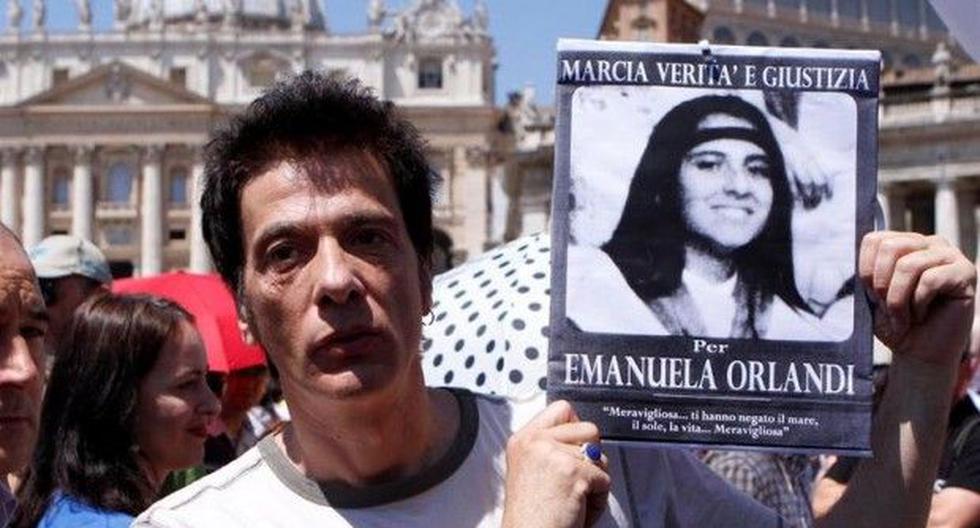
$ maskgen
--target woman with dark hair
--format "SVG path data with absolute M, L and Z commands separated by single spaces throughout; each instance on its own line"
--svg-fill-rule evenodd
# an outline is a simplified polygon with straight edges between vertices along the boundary
M 39 441 L 18 498 L 20 507 L 11 526 L 18 528 L 50 528 L 74 526 L 128 527 L 134 516 L 148 507 L 155 499 L 168 472 L 200 463 L 210 423 L 217 415 L 221 405 L 206 384 L 207 363 L 203 343 L 192 323 L 192 316 L 172 302 L 153 297 L 104 294 L 85 302 L 76 312 L 54 362 L 43 404 L 39 434 Z
M 624 210 L 612 237 L 600 248 L 605 255 L 598 257 L 569 248 L 569 268 L 586 269 L 589 281 L 569 274 L 569 318 L 583 330 L 622 333 L 780 339 L 827 339 L 826 328 L 820 329 L 823 306 L 817 311 L 806 302 L 796 286 L 791 242 L 794 190 L 802 206 L 812 209 L 829 189 L 792 180 L 780 146 L 763 111 L 736 96 L 707 95 L 686 101 L 671 109 L 654 128 L 633 177 Z M 625 290 L 633 293 L 622 299 L 626 306 L 633 302 L 639 314 L 610 313 L 593 300 L 597 293 L 607 299 Z

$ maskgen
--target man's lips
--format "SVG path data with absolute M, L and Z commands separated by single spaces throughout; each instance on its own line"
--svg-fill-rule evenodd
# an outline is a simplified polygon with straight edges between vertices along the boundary
M 353 330 L 335 332 L 316 341 L 310 349 L 310 357 L 322 368 L 329 370 L 339 369 L 361 356 L 368 354 L 380 338 L 380 333 L 371 329 L 357 329 Z

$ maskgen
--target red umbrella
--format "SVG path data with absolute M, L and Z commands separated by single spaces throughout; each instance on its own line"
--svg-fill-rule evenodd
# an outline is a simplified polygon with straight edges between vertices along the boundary
M 265 354 L 260 347 L 246 344 L 241 338 L 234 297 L 217 274 L 204 275 L 181 272 L 173 272 L 150 277 L 113 281 L 112 291 L 119 293 L 145 293 L 160 296 L 177 302 L 195 317 L 196 325 L 206 346 L 210 370 L 225 373 L 265 364 Z

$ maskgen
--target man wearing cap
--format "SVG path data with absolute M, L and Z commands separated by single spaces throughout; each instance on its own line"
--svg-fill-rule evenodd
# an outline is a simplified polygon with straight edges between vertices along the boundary
M 29 261 L 18 239 L 5 227 L 0 224 L 0 527 L 5 526 L 12 513 L 14 503 L 8 484 L 9 476 L 23 469 L 28 462 L 36 439 L 43 383 L 42 378 L 43 339 L 47 328 L 47 317 L 41 295 Z
M 568 402 L 554 402 L 541 411 L 516 402 L 425 386 L 420 359 L 421 322 L 432 307 L 430 270 L 432 249 L 432 175 L 418 133 L 390 105 L 377 100 L 356 82 L 308 72 L 272 87 L 210 142 L 202 202 L 204 234 L 217 268 L 236 294 L 247 332 L 261 344 L 277 368 L 293 420 L 221 470 L 159 501 L 135 521 L 135 527 L 262 526 L 537 527 L 779 527 L 776 514 L 737 492 L 682 450 L 609 446 L 601 453 L 597 426 L 579 420 Z M 893 390 L 886 394 L 872 436 L 876 459 L 859 469 L 847 494 L 817 525 L 825 527 L 884 526 L 899 528 L 922 526 L 939 453 L 932 439 L 942 433 L 957 352 L 963 348 L 972 315 L 976 270 L 956 249 L 940 239 L 913 234 L 877 233 L 866 236 L 860 252 L 859 274 L 879 303 L 879 335 L 897 354 Z
M 102 252 L 91 242 L 75 236 L 61 235 L 53 235 L 44 239 L 29 250 L 29 257 L 35 269 L 47 307 L 50 320 L 49 332 L 46 342 L 48 352 L 51 358 L 76 308 L 92 295 L 100 291 L 108 290 L 112 280 L 108 263 Z

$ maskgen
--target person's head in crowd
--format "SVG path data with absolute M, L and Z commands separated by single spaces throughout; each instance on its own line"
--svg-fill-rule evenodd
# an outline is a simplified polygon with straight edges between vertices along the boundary
M 266 350 L 279 371 L 284 391 L 293 401 L 317 394 L 340 398 L 374 393 L 393 386 L 405 387 L 422 376 L 419 358 L 420 320 L 430 307 L 430 261 L 433 249 L 431 197 L 436 176 L 425 159 L 423 143 L 416 129 L 389 104 L 378 100 L 356 81 L 307 72 L 276 86 L 254 102 L 208 145 L 202 206 L 203 231 L 218 271 L 237 295 L 248 331 Z M 358 357 L 335 353 L 340 345 Z
M 27 465 L 37 434 L 43 383 L 43 341 L 48 325 L 44 304 L 29 260 L 17 237 L 4 226 L 0 225 L 0 483 L 8 474 L 18 472 Z
M 792 252 L 772 249 L 788 247 L 791 239 L 791 221 L 793 198 L 781 150 L 766 117 L 756 106 L 736 96 L 707 95 L 683 102 L 669 111 L 654 128 L 634 174 L 621 218 L 612 236 L 603 248 L 620 270 L 633 290 L 644 300 L 670 295 L 679 288 L 687 249 L 692 248 L 732 265 L 742 281 L 762 297 L 776 295 L 792 308 L 810 311 L 795 285 Z
M 29 256 L 37 274 L 50 319 L 48 338 L 49 351 L 55 350 L 76 308 L 93 294 L 108 290 L 112 280 L 109 265 L 103 253 L 91 242 L 76 236 L 62 235 L 53 235 L 44 239 L 29 250 Z
M 106 512 L 136 515 L 151 504 L 168 472 L 201 463 L 210 421 L 216 418 L 221 405 L 206 383 L 207 361 L 202 341 L 192 323 L 192 316 L 176 304 L 155 296 L 104 294 L 90 298 L 77 309 L 57 352 L 43 406 L 39 441 L 19 497 L 20 509 L 13 527 L 33 527 L 64 496 Z
M 222 403 L 221 418 L 233 437 L 237 437 L 240 432 L 242 424 L 249 410 L 260 403 L 265 395 L 269 380 L 269 369 L 265 364 L 261 363 L 231 370 L 225 379 L 224 392 L 221 399 Z

